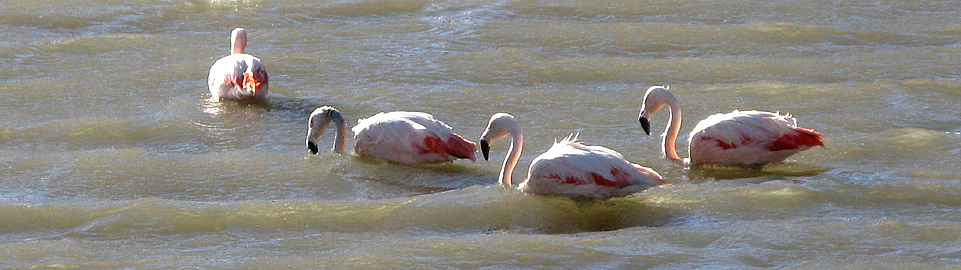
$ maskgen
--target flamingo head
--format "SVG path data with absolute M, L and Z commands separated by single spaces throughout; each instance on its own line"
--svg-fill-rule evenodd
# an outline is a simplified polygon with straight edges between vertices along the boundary
M 332 121 L 338 126 L 338 132 L 346 132 L 345 121 L 343 117 L 339 111 L 329 106 L 325 106 L 314 110 L 311 114 L 308 120 L 308 130 L 306 142 L 309 154 L 316 154 L 320 151 L 317 142 L 318 138 L 323 134 Z M 343 151 L 342 146 L 339 146 L 339 142 L 335 144 L 334 150 L 339 153 Z
M 504 113 L 496 113 L 491 118 L 487 127 L 480 138 L 481 150 L 485 160 L 489 160 L 489 156 L 490 144 L 496 139 L 505 137 L 513 133 L 515 134 L 519 134 L 516 120 L 510 114 Z
M 650 121 L 651 114 L 658 111 L 666 105 L 672 103 L 677 103 L 676 99 L 670 91 L 668 86 L 652 86 L 645 93 L 639 114 L 639 121 L 643 129 L 647 135 L 650 135 Z

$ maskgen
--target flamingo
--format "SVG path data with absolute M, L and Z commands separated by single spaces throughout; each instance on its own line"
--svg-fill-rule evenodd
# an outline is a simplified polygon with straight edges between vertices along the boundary
M 235 28 L 231 34 L 231 54 L 219 59 L 211 66 L 208 77 L 208 86 L 213 98 L 218 100 L 222 99 L 242 101 L 253 101 L 262 100 L 268 92 L 269 81 L 266 68 L 259 58 L 243 53 L 246 46 L 246 31 L 242 28 Z
M 689 164 L 756 165 L 779 162 L 794 154 L 815 146 L 824 146 L 820 134 L 812 129 L 797 127 L 796 120 L 789 115 L 758 111 L 743 111 L 735 110 L 730 113 L 721 113 L 713 115 L 699 122 L 689 135 Z M 647 91 L 639 114 L 639 120 L 646 134 L 650 135 L 650 115 L 666 105 L 670 108 L 670 118 L 662 142 L 662 151 L 666 158 L 681 162 L 686 161 L 679 157 L 675 148 L 675 143 L 681 124 L 681 110 L 677 100 L 666 86 L 652 86 Z
M 421 112 L 412 112 L 397 111 L 386 113 L 382 112 L 366 119 L 362 119 L 351 129 L 354 133 L 354 150 L 357 155 L 382 158 L 391 162 L 410 165 L 429 163 L 449 162 L 459 158 L 475 160 L 475 143 L 465 139 L 461 136 L 452 132 L 451 127 L 435 118 L 429 114 Z M 311 114 L 308 121 L 308 130 L 306 143 L 310 154 L 318 154 L 317 140 L 333 121 L 336 130 L 334 146 L 332 150 L 337 153 L 344 154 L 347 132 L 347 126 L 341 113 L 332 107 L 326 106 L 315 109 Z
M 650 187 L 668 184 L 652 169 L 628 162 L 616 151 L 600 146 L 587 146 L 576 142 L 578 134 L 572 134 L 559 142 L 555 142 L 549 150 L 534 159 L 530 166 L 527 179 L 519 185 L 518 189 L 536 194 L 545 195 L 565 196 L 574 199 L 605 199 L 627 195 L 645 190 Z M 518 161 L 523 147 L 523 135 L 514 117 L 505 113 L 497 113 L 492 116 L 486 129 L 483 133 L 480 140 L 483 155 L 486 161 L 489 156 L 490 144 L 496 139 L 511 136 L 512 142 L 499 175 L 499 182 L 508 188 L 512 187 L 512 172 Z

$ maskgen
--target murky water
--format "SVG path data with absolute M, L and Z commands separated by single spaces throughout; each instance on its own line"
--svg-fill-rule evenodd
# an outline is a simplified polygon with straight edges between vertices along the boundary
M 0 1 L 0 206 L 0 268 L 577 268 L 920 268 L 961 267 L 961 2 L 955 1 L 583 1 L 354 1 Z M 583 141 L 616 149 L 630 160 L 656 169 L 673 185 L 603 202 L 581 202 L 525 194 L 497 186 L 496 177 L 507 145 L 495 146 L 493 160 L 409 167 L 325 152 L 308 157 L 304 144 L 307 114 L 322 104 L 338 107 L 351 122 L 381 111 L 408 110 L 429 112 L 475 141 L 493 112 L 512 112 L 524 128 L 527 144 L 515 175 L 525 175 L 528 163 L 556 139 L 578 131 Z M 816 148 L 764 168 L 712 167 L 685 168 L 660 157 L 659 136 L 644 136 L 636 117 L 645 88 L 669 83 L 684 107 L 683 134 L 708 115 L 735 109 L 778 111 L 795 115 L 801 125 L 826 134 L 826 148 Z M 268 102 L 254 105 L 210 102 L 205 83 L 209 65 L 228 52 L 228 32 L 239 25 L 249 30 L 248 52 L 263 59 L 272 77 Z M 654 133 L 661 133 L 666 116 L 655 116 Z

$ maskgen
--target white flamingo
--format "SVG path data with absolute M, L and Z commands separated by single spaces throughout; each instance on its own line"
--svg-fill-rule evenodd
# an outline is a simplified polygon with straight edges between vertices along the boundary
M 436 119 L 430 114 L 419 112 L 410 112 L 397 111 L 386 113 L 382 112 L 368 118 L 360 120 L 352 129 L 354 133 L 354 150 L 357 155 L 382 158 L 391 162 L 409 165 L 428 163 L 448 162 L 461 158 L 475 160 L 475 143 L 465 139 L 461 136 L 452 132 L 451 127 Z M 315 155 L 318 151 L 317 140 L 333 121 L 336 131 L 333 152 L 344 154 L 347 132 L 346 122 L 339 111 L 329 106 L 316 108 L 309 118 L 307 138 L 306 142 L 309 152 Z
M 243 53 L 246 46 L 246 31 L 242 28 L 235 28 L 231 35 L 231 54 L 219 59 L 211 66 L 208 77 L 209 90 L 214 99 L 221 99 L 243 101 L 254 101 L 261 100 L 267 95 L 269 83 L 268 75 L 265 66 L 259 58 Z
M 734 111 L 730 113 L 712 115 L 698 123 L 689 135 L 689 149 L 690 157 L 687 162 L 691 164 L 717 164 L 732 165 L 736 164 L 751 165 L 758 165 L 782 161 L 795 153 L 817 146 L 823 146 L 821 134 L 811 129 L 797 127 L 796 120 L 789 115 L 758 111 Z M 652 86 L 647 91 L 639 114 L 639 120 L 646 134 L 650 135 L 650 115 L 666 105 L 670 108 L 670 118 L 662 142 L 662 151 L 666 158 L 676 161 L 685 161 L 676 153 L 675 144 L 681 124 L 681 110 L 677 100 L 666 86 Z
M 645 190 L 650 187 L 668 184 L 652 169 L 628 162 L 616 151 L 600 146 L 587 146 L 576 142 L 577 134 L 572 134 L 559 142 L 555 142 L 549 150 L 539 156 L 531 163 L 527 179 L 519 185 L 518 189 L 536 194 L 565 196 L 573 198 L 604 199 L 627 195 Z M 513 116 L 505 113 L 497 113 L 492 116 L 489 123 L 480 140 L 482 152 L 486 161 L 489 156 L 490 145 L 495 139 L 511 136 L 512 142 L 499 175 L 499 181 L 506 187 L 512 187 L 511 176 L 521 154 L 523 143 L 523 136 L 520 128 Z

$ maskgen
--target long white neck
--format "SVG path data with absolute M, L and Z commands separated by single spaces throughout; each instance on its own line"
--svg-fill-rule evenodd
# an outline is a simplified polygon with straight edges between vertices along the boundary
M 523 145 L 523 135 L 521 131 L 515 128 L 510 134 L 512 140 L 510 148 L 504 161 L 504 163 L 499 175 L 500 182 L 506 187 L 512 187 L 512 173 L 517 163 L 522 151 Z
M 342 121 L 334 121 L 336 126 L 335 141 L 334 148 L 333 146 L 333 151 L 337 153 L 342 154 L 345 152 L 346 144 L 347 130 L 347 126 L 345 122 L 341 120 Z
M 245 29 L 239 28 L 232 31 L 231 40 L 231 54 L 237 54 L 244 53 L 245 48 L 246 44 L 246 34 Z
M 665 131 L 662 141 L 662 151 L 667 158 L 676 161 L 683 161 L 676 152 L 676 141 L 679 131 L 682 118 L 680 107 L 676 98 L 671 97 L 667 101 L 670 111 L 670 118 Z

